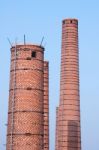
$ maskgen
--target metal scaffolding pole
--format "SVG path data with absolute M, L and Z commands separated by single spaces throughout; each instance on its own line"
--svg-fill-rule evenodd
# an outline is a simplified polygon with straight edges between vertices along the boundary
M 13 82 L 14 80 L 13 89 L 12 103 L 12 112 L 11 125 L 11 141 L 10 144 L 11 142 L 10 146 L 10 150 L 13 150 L 13 137 L 14 123 L 14 114 L 15 100 L 15 96 L 16 82 L 16 60 L 17 54 L 16 56 L 17 50 L 17 45 L 15 45 L 15 53 L 14 58 L 15 56 L 14 63 L 14 78 Z

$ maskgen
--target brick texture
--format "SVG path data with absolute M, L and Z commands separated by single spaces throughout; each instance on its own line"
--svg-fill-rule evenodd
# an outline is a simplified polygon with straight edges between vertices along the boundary
M 67 19 L 62 21 L 62 43 L 61 62 L 61 71 L 60 90 L 60 95 L 59 116 L 58 114 L 59 118 L 58 139 L 58 150 L 81 150 L 81 138 L 80 119 L 80 107 L 79 80 L 79 57 L 78 38 L 78 20 L 74 19 Z
M 44 150 L 49 150 L 49 63 L 46 61 L 44 61 Z
M 43 115 L 44 103 L 44 84 L 43 86 L 44 80 L 44 76 L 43 72 L 44 68 L 44 48 L 37 45 L 16 45 L 18 46 L 13 46 L 11 49 L 11 60 L 10 79 L 9 100 L 8 122 L 7 137 L 7 150 L 43 150 L 44 140 L 43 142 L 44 128 L 44 119 Z

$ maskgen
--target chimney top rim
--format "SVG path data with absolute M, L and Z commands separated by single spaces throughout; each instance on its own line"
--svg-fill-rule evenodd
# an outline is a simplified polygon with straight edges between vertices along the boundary
M 65 18 L 67 19 L 63 19 L 63 21 L 74 21 L 72 20 L 77 21 L 79 20 L 75 18 Z
M 21 47 L 25 47 L 23 46 L 30 47 L 34 47 L 32 46 L 40 48 L 45 49 L 42 45 L 37 44 L 33 44 L 27 43 L 25 44 L 20 44 L 12 45 L 11 49 L 14 48 L 16 47 L 14 46 Z

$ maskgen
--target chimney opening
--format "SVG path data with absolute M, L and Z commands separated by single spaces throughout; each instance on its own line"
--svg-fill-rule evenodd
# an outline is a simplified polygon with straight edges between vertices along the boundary
M 65 24 L 65 20 L 64 19 L 63 24 Z
M 28 57 L 25 59 L 30 60 L 31 60 L 31 57 Z
M 32 51 L 32 58 L 35 58 L 36 56 L 36 52 L 34 51 Z

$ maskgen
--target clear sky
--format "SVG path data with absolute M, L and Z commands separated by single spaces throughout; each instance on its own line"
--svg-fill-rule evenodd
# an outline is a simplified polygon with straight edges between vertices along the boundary
M 50 64 L 50 150 L 54 150 L 55 138 L 55 109 L 58 104 L 59 98 L 60 61 L 61 43 L 61 23 L 62 19 L 67 18 L 79 18 L 79 37 L 80 59 L 80 83 L 81 105 L 81 115 L 82 137 L 82 150 L 99 150 L 99 1 L 97 0 L 0 0 L 0 61 L 0 120 L 0 150 L 5 150 L 5 146 L 2 144 L 6 144 L 6 128 L 5 124 L 7 123 L 8 99 L 9 89 L 9 82 L 10 60 L 10 46 L 7 40 L 7 36 L 13 44 L 17 37 L 17 43 L 23 43 L 23 35 L 26 34 L 26 41 L 30 43 L 36 43 L 40 44 L 43 35 L 45 38 L 44 42 L 46 50 L 45 55 L 46 60 L 49 60 Z

